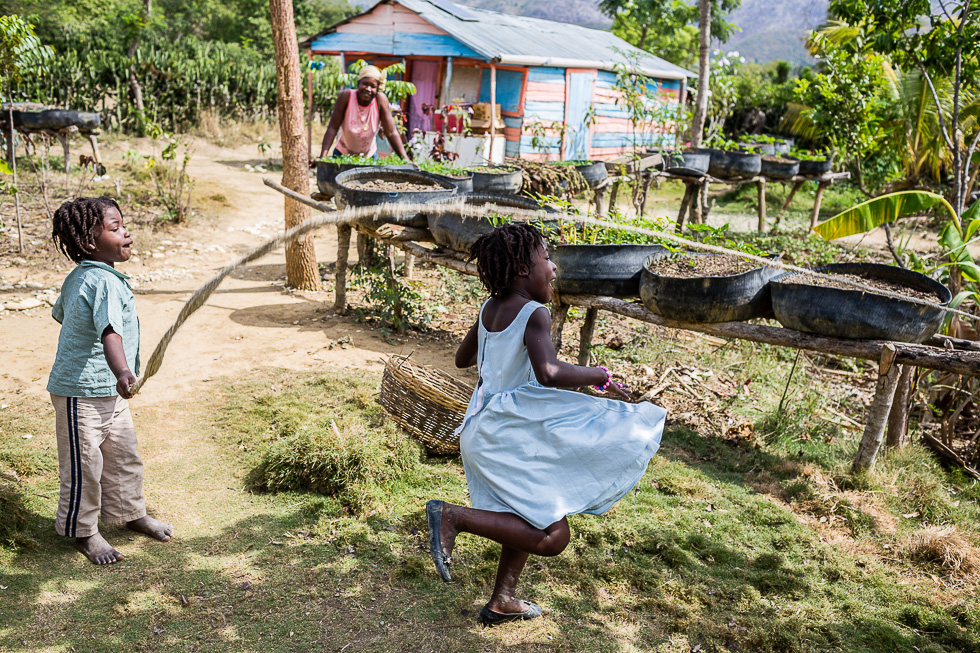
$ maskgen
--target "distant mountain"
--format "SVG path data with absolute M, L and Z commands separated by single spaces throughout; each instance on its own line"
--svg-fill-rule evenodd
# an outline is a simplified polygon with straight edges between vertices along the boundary
M 743 31 L 734 33 L 729 41 L 721 46 L 726 51 L 737 51 L 751 61 L 762 63 L 777 59 L 785 60 L 795 64 L 812 63 L 804 44 L 808 32 L 819 27 L 827 20 L 829 0 L 784 0 L 777 2 L 766 0 L 742 0 L 741 6 L 729 19 Z
M 780 59 L 797 64 L 810 62 L 804 43 L 807 32 L 818 27 L 826 20 L 829 0 L 742 0 L 741 7 L 729 18 L 740 28 L 722 48 L 727 51 L 736 50 L 751 61 L 764 62 Z M 470 0 L 450 0 L 458 4 L 515 15 L 520 15 L 567 23 L 572 23 L 600 29 L 608 29 L 612 20 L 598 10 L 599 0 Z M 354 0 L 353 4 L 368 6 L 375 4 L 369 0 Z
M 538 0 L 452 0 L 457 4 L 513 15 L 518 15 L 586 26 L 601 29 L 607 29 L 613 21 L 602 13 L 598 9 L 599 0 L 551 0 L 545 3 Z

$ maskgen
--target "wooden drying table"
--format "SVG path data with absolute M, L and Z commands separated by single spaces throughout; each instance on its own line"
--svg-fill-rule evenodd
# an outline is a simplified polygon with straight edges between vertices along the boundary
M 785 328 L 744 322 L 690 323 L 671 320 L 655 314 L 639 303 L 603 296 L 577 295 L 560 295 L 556 293 L 552 305 L 552 338 L 558 351 L 569 307 L 576 306 L 587 309 L 580 335 L 578 361 L 580 365 L 589 365 L 592 339 L 599 310 L 603 310 L 636 320 L 670 328 L 835 355 L 879 361 L 877 385 L 853 469 L 863 469 L 872 465 L 885 433 L 885 428 L 903 366 L 910 366 L 971 376 L 980 377 L 980 343 L 934 335 L 924 345 L 874 340 L 857 340 L 817 336 Z M 426 247 L 420 242 L 433 242 L 429 230 L 388 223 L 377 227 L 356 224 L 338 226 L 339 239 L 336 269 L 336 310 L 346 310 L 345 288 L 351 228 L 388 244 L 390 259 L 396 247 L 408 255 L 477 277 L 476 265 L 467 261 L 465 254 L 439 248 Z M 331 207 L 274 184 L 266 184 L 295 199 L 322 211 L 333 212 Z
M 777 214 L 772 229 L 777 228 L 783 214 L 802 185 L 810 180 L 818 184 L 811 213 L 810 228 L 815 226 L 825 190 L 833 183 L 851 177 L 849 172 L 829 173 L 817 176 L 808 176 L 796 175 L 790 178 L 771 178 L 760 175 L 739 179 L 721 179 L 706 174 L 699 177 L 681 175 L 650 169 L 646 169 L 631 175 L 612 175 L 595 188 L 594 204 L 599 215 L 606 215 L 608 210 L 615 205 L 620 183 L 631 181 L 638 176 L 643 185 L 640 202 L 640 215 L 644 213 L 650 186 L 654 178 L 671 179 L 685 183 L 685 193 L 677 218 L 678 229 L 682 228 L 689 209 L 692 215 L 692 222 L 703 222 L 703 202 L 699 201 L 708 184 L 714 183 L 735 186 L 747 184 L 756 184 L 758 193 L 758 232 L 765 231 L 767 212 L 765 193 L 766 183 L 793 183 L 792 189 Z M 606 198 L 606 190 L 610 191 L 607 205 Z

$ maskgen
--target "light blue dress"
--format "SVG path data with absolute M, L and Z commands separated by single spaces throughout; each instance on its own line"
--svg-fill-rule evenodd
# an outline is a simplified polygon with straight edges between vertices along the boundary
M 667 411 L 648 402 L 633 404 L 540 385 L 536 380 L 524 341 L 525 328 L 532 313 L 544 305 L 530 300 L 505 330 L 490 333 L 483 325 L 483 307 L 478 320 L 478 382 L 460 430 L 460 449 L 473 508 L 517 514 L 539 530 L 572 513 L 603 514 L 641 479 L 649 461 L 659 447 Z

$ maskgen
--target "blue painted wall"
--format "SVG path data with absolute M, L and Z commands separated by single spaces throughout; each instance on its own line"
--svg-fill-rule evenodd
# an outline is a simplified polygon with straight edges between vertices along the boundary
M 366 34 L 340 33 L 335 32 L 318 37 L 312 44 L 312 51 L 367 52 L 400 56 L 445 56 L 468 57 L 483 59 L 482 55 L 448 35 L 412 33 L 395 33 L 393 37 Z
M 523 84 L 523 72 L 508 70 L 496 70 L 496 102 L 501 105 L 501 110 L 516 112 L 520 110 L 520 95 Z M 490 102 L 490 69 L 483 69 L 481 81 L 480 102 Z

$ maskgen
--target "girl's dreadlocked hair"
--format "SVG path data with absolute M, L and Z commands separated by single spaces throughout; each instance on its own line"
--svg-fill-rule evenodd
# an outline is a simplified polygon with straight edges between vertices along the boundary
M 63 203 L 54 213 L 52 236 L 58 249 L 69 258 L 77 263 L 90 257 L 90 249 L 94 244 L 94 233 L 96 228 L 103 220 L 107 209 L 114 208 L 121 213 L 121 209 L 115 199 L 105 196 L 95 198 L 81 198 Z
M 480 280 L 490 293 L 491 297 L 497 297 L 512 284 L 522 271 L 532 267 L 532 258 L 536 251 L 542 247 L 543 235 L 534 225 L 519 222 L 506 224 L 497 227 L 490 232 L 481 235 L 471 247 L 469 261 L 477 260 L 477 268 Z

